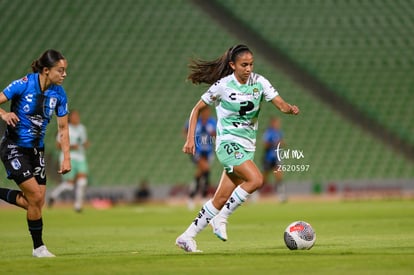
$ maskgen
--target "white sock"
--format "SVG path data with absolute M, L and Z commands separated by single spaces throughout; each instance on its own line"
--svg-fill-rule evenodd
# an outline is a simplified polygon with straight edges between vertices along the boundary
M 66 191 L 72 191 L 74 189 L 74 185 L 70 183 L 65 181 L 60 184 L 52 191 L 51 196 L 53 199 L 57 199 L 60 195 L 61 194 Z
M 244 202 L 245 202 L 250 195 L 251 195 L 239 186 L 237 186 L 230 197 L 225 204 L 221 210 L 219 214 L 222 217 L 227 220 L 229 216 L 230 215 Z
M 85 192 L 87 184 L 87 178 L 79 178 L 76 184 L 75 200 L 75 204 L 74 206 L 76 210 L 82 209 L 83 204 L 85 195 Z
M 219 210 L 214 207 L 212 203 L 212 200 L 208 200 L 203 206 L 197 216 L 184 233 L 186 235 L 189 237 L 193 238 L 206 227 L 209 223 L 211 219 L 219 213 Z

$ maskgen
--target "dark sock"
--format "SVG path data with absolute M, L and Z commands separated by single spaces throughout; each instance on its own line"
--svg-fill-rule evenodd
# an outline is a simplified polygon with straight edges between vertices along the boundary
M 16 199 L 18 194 L 22 192 L 21 191 L 4 188 L 0 188 L 0 199 L 1 199 L 11 204 L 17 205 L 16 203 Z
M 44 245 L 42 238 L 42 233 L 43 225 L 42 218 L 41 218 L 37 220 L 27 220 L 28 224 L 28 227 L 32 237 L 34 250 L 35 249 L 43 245 Z
M 201 177 L 195 177 L 195 188 L 190 192 L 189 196 L 191 199 L 195 197 L 200 187 L 200 183 Z
M 202 195 L 204 198 L 208 196 L 209 186 L 210 185 L 209 178 L 210 172 L 204 172 L 202 176 L 204 180 L 203 189 L 203 193 Z

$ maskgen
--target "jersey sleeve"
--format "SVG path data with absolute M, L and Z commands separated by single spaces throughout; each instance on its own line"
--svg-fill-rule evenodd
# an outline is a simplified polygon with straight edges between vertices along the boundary
M 66 94 L 63 88 L 61 88 L 60 93 L 59 100 L 55 110 L 57 116 L 60 117 L 64 116 L 68 114 L 68 103 Z
M 14 81 L 6 87 L 3 91 L 4 94 L 8 100 L 10 100 L 14 97 L 19 95 L 23 93 L 23 91 L 27 88 L 28 82 L 28 77 L 26 76 L 22 78 Z
M 203 100 L 206 104 L 211 105 L 212 105 L 220 99 L 220 93 L 219 95 L 220 89 L 220 81 L 217 81 L 215 84 L 211 85 L 209 89 L 201 96 L 201 100 Z
M 260 78 L 261 85 L 262 83 L 264 97 L 266 101 L 270 101 L 278 95 L 280 94 L 277 91 L 267 79 L 262 76 Z

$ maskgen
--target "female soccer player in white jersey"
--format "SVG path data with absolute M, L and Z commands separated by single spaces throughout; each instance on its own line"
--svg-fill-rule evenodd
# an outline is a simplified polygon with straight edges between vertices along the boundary
M 7 123 L 7 129 L 2 139 L 0 147 L 0 155 L 7 173 L 7 177 L 14 180 L 21 190 L 14 190 L 0 187 L 0 199 L 20 207 L 27 211 L 27 224 L 32 237 L 34 257 L 55 257 L 44 245 L 42 237 L 43 224 L 42 215 L 42 208 L 45 202 L 46 182 L 44 151 L 44 138 L 47 126 L 55 112 L 57 117 L 58 131 L 61 138 L 64 155 L 64 160 L 61 164 L 59 173 L 64 174 L 71 170 L 69 145 L 67 96 L 61 85 L 66 77 L 67 61 L 61 53 L 55 50 L 48 50 L 32 63 L 33 72 L 20 79 L 13 82 L 0 94 L 0 105 L 11 99 L 11 110 L 8 112 L 0 108 L 0 118 Z
M 48 203 L 49 207 L 51 207 L 61 194 L 67 191 L 75 191 L 74 211 L 78 212 L 82 212 L 84 200 L 88 179 L 88 165 L 86 153 L 86 150 L 89 146 L 89 142 L 86 127 L 81 122 L 80 113 L 76 110 L 72 110 L 69 114 L 69 131 L 70 143 L 71 165 L 72 170 L 68 173 L 62 176 L 62 181 L 51 193 Z M 60 136 L 57 134 L 56 143 L 58 149 L 61 150 L 62 146 Z M 64 155 L 62 151 L 60 151 L 59 161 L 62 162 L 64 159 Z
M 216 153 L 218 159 L 224 168 L 219 185 L 212 199 L 205 203 L 196 217 L 187 229 L 176 240 L 176 245 L 187 252 L 199 252 L 194 238 L 199 234 L 220 211 L 219 219 L 214 221 L 213 228 L 216 235 L 223 240 L 227 239 L 225 224 L 229 215 L 237 209 L 253 192 L 261 187 L 263 183 L 263 177 L 260 171 L 253 161 L 258 127 L 258 117 L 260 110 L 260 104 L 263 99 L 270 102 L 283 113 L 295 115 L 299 114 L 299 108 L 284 101 L 275 89 L 266 78 L 253 72 L 254 57 L 252 53 L 246 45 L 236 45 L 227 50 L 224 55 L 213 61 L 194 60 L 190 66 L 191 72 L 188 78 L 195 84 L 207 83 L 211 85 L 191 111 L 187 138 L 182 151 L 188 154 L 194 154 L 195 150 L 194 132 L 200 110 L 207 105 L 215 105 L 217 117 Z

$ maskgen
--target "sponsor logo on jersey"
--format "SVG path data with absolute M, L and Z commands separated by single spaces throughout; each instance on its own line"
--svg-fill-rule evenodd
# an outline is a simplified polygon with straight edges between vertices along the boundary
M 28 94 L 25 96 L 25 100 L 28 102 L 33 102 L 33 94 Z
M 49 106 L 52 110 L 53 109 L 56 107 L 57 102 L 57 98 L 53 97 L 51 97 L 49 102 Z
M 214 91 L 208 90 L 207 92 L 209 95 L 211 100 L 214 101 L 218 98 L 217 97 L 213 92 Z

